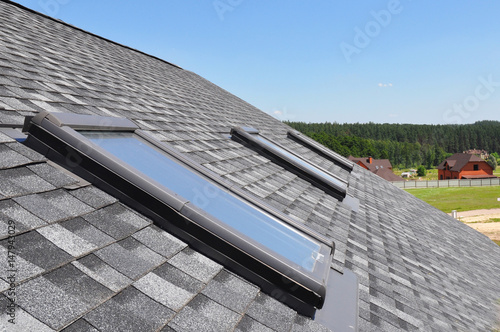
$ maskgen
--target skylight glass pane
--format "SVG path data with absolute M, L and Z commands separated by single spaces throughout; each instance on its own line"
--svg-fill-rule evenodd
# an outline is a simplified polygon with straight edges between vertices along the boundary
M 268 146 L 282 154 L 291 159 L 295 162 L 306 168 L 319 176 L 327 179 L 345 191 L 347 190 L 347 184 L 329 175 L 321 170 L 298 157 L 273 143 L 261 136 L 257 134 L 258 135 L 251 135 Z
M 229 226 L 282 256 L 310 271 L 314 269 L 317 255 L 320 249 L 320 244 L 270 215 L 242 200 L 207 179 L 170 158 L 163 152 L 135 134 L 129 133 L 103 132 L 79 132 L 107 151 L 123 161 L 189 201 Z

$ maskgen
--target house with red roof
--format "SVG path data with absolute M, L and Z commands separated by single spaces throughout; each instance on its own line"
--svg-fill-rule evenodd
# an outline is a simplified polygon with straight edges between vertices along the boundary
M 362 167 L 366 169 L 388 181 L 404 181 L 403 178 L 393 173 L 392 169 L 392 165 L 388 159 L 375 159 L 371 157 L 362 157 L 358 158 L 351 156 L 347 158 Z
M 497 177 L 493 173 L 493 168 L 484 160 L 474 154 L 462 153 L 456 153 L 442 162 L 438 167 L 438 176 L 439 180 L 454 179 L 472 179 L 493 178 Z

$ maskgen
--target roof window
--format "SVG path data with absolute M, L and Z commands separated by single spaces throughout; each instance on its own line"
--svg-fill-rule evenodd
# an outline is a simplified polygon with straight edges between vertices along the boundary
M 290 138 L 314 151 L 324 157 L 333 162 L 340 167 L 350 172 L 353 171 L 354 163 L 342 156 L 324 147 L 324 146 L 303 134 L 297 131 L 293 130 L 289 130 L 287 134 Z
M 277 144 L 259 134 L 257 129 L 245 127 L 236 127 L 231 130 L 231 138 L 236 141 L 246 145 L 264 155 L 281 166 L 303 178 L 343 202 L 354 210 L 358 211 L 359 201 L 355 198 L 348 194 L 348 183 L 342 179 L 316 165 L 302 158 L 293 152 L 288 150 L 284 147 Z
M 157 225 L 187 242 L 196 249 L 258 285 L 266 292 L 270 294 L 279 290 L 283 301 L 302 314 L 312 316 L 316 310 L 322 307 L 326 297 L 326 285 L 334 250 L 334 244 L 326 238 L 238 189 L 232 187 L 221 178 L 178 152 L 172 147 L 153 138 L 127 119 L 58 113 L 43 112 L 28 120 L 23 131 L 29 132 L 25 144 L 102 189 L 113 195 L 155 221 Z

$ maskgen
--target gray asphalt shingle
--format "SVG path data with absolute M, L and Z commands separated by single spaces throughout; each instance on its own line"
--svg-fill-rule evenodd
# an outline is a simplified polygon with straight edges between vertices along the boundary
M 195 251 L 190 248 L 187 248 L 180 252 L 168 261 L 169 263 L 189 275 L 207 284 L 222 268 L 222 266 L 210 259 Z
M 33 331 L 42 332 L 50 332 L 55 331 L 29 314 L 24 310 L 18 307 L 11 311 L 7 310 L 8 306 L 12 303 L 9 299 L 2 294 L 0 294 L 0 303 L 1 307 L 6 309 L 1 311 L 0 318 L 0 330 L 4 331 L 15 332 Z
M 165 325 L 173 315 L 174 312 L 148 297 L 133 287 L 129 287 L 97 308 L 85 315 L 84 319 L 99 330 L 104 332 L 127 331 L 133 331 L 142 332 L 155 331 Z
M 82 258 L 76 261 L 72 262 L 74 266 L 87 275 L 113 291 L 117 292 L 123 289 L 131 284 L 132 280 L 127 277 L 116 270 L 93 254 L 82 257 Z
M 18 287 L 18 295 L 17 300 L 20 306 L 33 316 L 50 327 L 55 329 L 59 329 L 72 322 L 77 317 L 83 314 L 89 309 L 95 306 L 107 297 L 111 295 L 111 291 L 85 275 L 71 265 L 67 265 L 46 275 L 27 282 Z
M 260 293 L 250 305 L 246 314 L 252 318 L 271 328 L 276 331 L 289 331 L 292 326 L 297 315 L 295 311 L 267 295 Z
M 250 304 L 255 298 L 259 292 L 258 288 L 223 269 L 202 291 L 203 294 L 213 300 L 238 313 L 244 313 Z
M 213 332 L 231 331 L 240 318 L 240 315 L 226 308 L 202 295 L 199 295 L 186 306 L 172 320 L 168 325 L 176 331 Z
M 115 241 L 112 237 L 106 234 L 90 224 L 80 217 L 61 222 L 59 225 L 63 227 L 67 230 L 75 235 L 79 238 L 98 247 L 103 247 Z
M 154 251 L 158 253 L 167 258 L 169 258 L 181 251 L 181 250 L 188 245 L 168 233 L 160 229 L 156 226 L 152 225 L 141 230 L 133 235 L 134 238 L 142 243 Z
M 107 234 L 118 240 L 126 237 L 132 234 L 138 230 L 151 224 L 150 220 L 145 219 L 122 205 L 118 203 L 114 204 L 86 215 L 83 218 L 95 227 Z
M 92 186 L 89 186 L 75 190 L 70 191 L 70 194 L 74 196 L 79 199 L 79 200 L 96 209 L 98 209 L 111 204 L 117 202 L 117 199 Z
M 10 225 L 15 232 L 15 234 L 36 228 L 42 226 L 46 225 L 46 222 L 29 212 L 11 199 L 7 199 L 3 200 L 0 200 L 0 222 L 2 225 L 0 231 L 0 238 L 6 237 L 13 234 L 9 234 L 9 227 Z
M 15 265 L 17 269 L 17 282 L 22 280 L 39 274 L 44 271 L 49 271 L 65 264 L 72 260 L 72 256 L 67 253 L 42 236 L 36 231 L 32 231 L 13 237 L 14 245 Z M 1 249 L 3 251 L 10 247 L 9 238 L 0 241 Z M 6 259 L 0 262 L 5 268 L 8 263 Z
M 136 240 L 130 237 L 99 250 L 95 252 L 95 255 L 124 275 L 134 280 L 166 261 L 166 258 L 154 252 Z

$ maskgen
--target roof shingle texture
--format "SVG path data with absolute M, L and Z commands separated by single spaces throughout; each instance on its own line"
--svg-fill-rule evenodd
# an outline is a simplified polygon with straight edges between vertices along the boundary
M 336 270 L 351 269 L 359 278 L 359 326 L 361 331 L 489 331 L 497 323 L 500 294 L 500 248 L 484 236 L 360 167 L 354 169 L 355 176 L 297 143 L 286 138 L 287 126 L 197 75 L 158 59 L 98 37 L 5 1 L 0 1 L 0 124 L 22 125 L 24 117 L 44 110 L 130 118 L 140 127 L 246 191 L 335 241 L 336 251 L 332 265 Z M 9 242 L 8 223 L 15 223 L 17 327 L 36 331 L 323 331 L 327 329 L 261 292 L 259 288 L 191 249 L 183 242 L 156 227 L 151 221 L 91 185 L 83 188 L 72 187 L 77 181 L 47 163 L 45 158 L 0 132 L 0 251 L 7 257 Z M 321 190 L 256 153 L 227 138 L 232 126 L 250 126 L 349 182 L 349 193 L 360 200 L 359 211 L 355 212 Z M 8 280 L 4 273 L 0 278 L 2 308 L 7 306 Z M 9 316 L 2 310 L 0 326 L 10 328 Z M 0 261 L 3 271 L 8 270 L 7 259 Z

